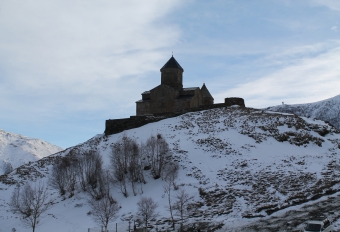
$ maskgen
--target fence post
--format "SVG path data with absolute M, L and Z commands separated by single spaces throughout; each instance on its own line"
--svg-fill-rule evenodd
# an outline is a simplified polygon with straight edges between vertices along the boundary
M 90 228 L 88 228 L 88 232 L 90 232 Z

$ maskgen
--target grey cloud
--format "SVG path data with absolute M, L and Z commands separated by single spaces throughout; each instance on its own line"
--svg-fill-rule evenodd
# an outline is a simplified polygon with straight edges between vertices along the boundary
M 126 81 L 120 79 L 133 75 L 140 75 L 155 68 L 153 64 L 164 57 L 162 49 L 172 45 L 180 33 L 179 29 L 165 21 L 164 17 L 177 5 L 179 1 L 158 1 L 154 0 L 142 1 L 75 1 L 57 0 L 17 1 L 2 1 L 1 6 L 2 12 L 0 26 L 0 65 L 3 69 L 1 77 L 2 87 L 11 90 L 0 93 L 1 98 L 8 99 L 0 103 L 1 107 L 27 108 L 34 101 L 36 105 L 52 110 L 56 107 L 63 107 L 63 109 L 82 110 L 102 109 L 115 102 L 116 97 L 124 94 L 124 90 L 132 86 L 125 86 Z M 23 97 L 17 98 L 19 92 Z M 105 103 L 109 98 L 112 102 Z M 25 102 L 28 98 L 32 102 Z

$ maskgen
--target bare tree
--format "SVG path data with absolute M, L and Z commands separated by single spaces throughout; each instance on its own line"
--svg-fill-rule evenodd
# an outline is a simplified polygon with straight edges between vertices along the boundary
M 128 195 L 126 181 L 127 183 L 127 171 L 125 167 L 125 163 L 124 161 L 125 157 L 125 152 L 124 152 L 122 144 L 118 142 L 116 142 L 116 143 L 112 145 L 112 153 L 110 157 L 112 166 L 113 177 L 115 181 L 119 183 L 121 191 L 126 198 Z
M 77 171 L 77 176 L 81 188 L 84 192 L 87 191 L 87 184 L 88 186 L 87 179 L 87 175 L 88 171 L 90 168 L 88 162 L 88 157 L 89 159 L 91 155 L 92 156 L 93 151 L 91 149 L 90 151 L 86 151 L 80 154 L 78 154 L 77 159 L 78 160 L 76 165 Z
M 74 193 L 76 182 L 76 161 L 75 157 L 65 156 L 55 163 L 52 169 L 52 172 L 49 179 L 49 184 L 53 187 L 59 190 L 60 194 L 61 195 L 65 195 L 68 190 L 71 198 L 74 194 Z
M 168 144 L 161 134 L 157 134 L 157 136 L 156 137 L 152 136 L 147 140 L 146 144 L 146 148 L 151 165 L 152 173 L 154 178 L 157 179 L 161 177 L 161 174 L 166 163 L 171 160 L 171 155 Z
M 129 154 L 127 166 L 128 172 L 127 171 L 128 177 L 128 178 L 130 181 L 134 196 L 138 195 L 137 194 L 135 187 L 135 183 L 138 182 L 139 182 L 139 174 L 138 170 L 142 167 L 139 166 L 138 158 L 139 160 L 139 148 L 136 142 L 133 141 L 128 148 L 129 149 L 131 149 L 131 153 Z
M 19 213 L 22 217 L 21 219 L 26 226 L 32 228 L 32 231 L 34 232 L 36 228 L 40 221 L 39 220 L 40 216 L 50 208 L 52 202 L 48 200 L 48 194 L 46 189 L 44 185 L 40 183 L 33 188 L 28 182 L 22 191 L 19 185 L 13 192 L 10 203 L 11 211 L 14 213 Z
M 179 164 L 177 162 L 169 161 L 168 162 L 165 166 L 163 171 L 162 174 L 163 179 L 170 182 L 173 186 L 176 191 L 179 188 L 176 185 L 175 180 L 178 176 Z
M 178 213 L 176 214 L 180 217 L 181 223 L 181 228 L 182 228 L 185 218 L 188 214 L 188 206 L 191 202 L 193 200 L 193 196 L 191 196 L 187 193 L 186 193 L 184 189 L 180 189 L 178 193 L 175 197 L 176 200 L 173 206 L 173 209 Z
M 158 206 L 156 202 L 155 203 L 151 197 L 142 197 L 137 204 L 138 208 L 137 215 L 142 218 L 142 220 L 144 223 L 146 229 L 148 225 L 148 222 L 152 219 L 157 217 L 158 215 L 158 213 L 156 211 L 157 206 Z
M 152 170 L 155 166 L 156 148 L 156 137 L 152 136 L 146 141 L 145 150 L 147 159 L 151 166 L 151 168 Z
M 167 209 L 168 209 L 170 213 L 171 223 L 172 221 L 172 226 L 174 229 L 175 223 L 175 222 L 173 214 L 172 196 L 171 194 L 172 192 L 172 183 L 168 180 L 167 179 L 163 185 L 163 189 L 164 191 L 167 195 L 168 200 L 168 204 Z
M 175 163 L 171 162 L 166 165 L 165 170 L 163 173 L 165 182 L 163 185 L 163 189 L 166 194 L 167 194 L 168 200 L 168 209 L 170 213 L 172 224 L 173 228 L 175 226 L 175 222 L 173 214 L 172 196 L 171 194 L 173 189 L 177 190 L 177 187 L 175 183 L 175 179 L 176 179 L 178 175 L 178 171 L 179 167 L 178 163 Z
M 73 196 L 78 183 L 83 191 L 87 191 L 93 198 L 99 199 L 104 196 L 105 190 L 105 181 L 103 175 L 103 163 L 101 155 L 95 150 L 90 150 L 82 152 L 73 150 L 72 155 L 68 155 L 59 159 L 54 165 L 49 180 L 49 184 L 53 187 L 59 190 L 60 194 L 65 195 L 68 191 L 70 194 L 69 198 Z
M 136 142 L 132 139 L 124 135 L 122 139 L 113 144 L 112 147 L 111 163 L 113 167 L 113 177 L 120 185 L 121 190 L 123 194 L 127 197 L 128 195 L 126 183 L 130 181 L 134 196 L 137 195 L 136 187 L 136 183 L 145 183 L 145 178 L 144 180 L 141 158 L 140 148 Z
M 108 181 L 108 176 L 105 175 L 105 171 L 103 169 L 103 161 L 101 155 L 96 151 L 92 151 L 85 155 L 87 159 L 85 162 L 84 170 L 83 171 L 85 176 L 86 184 L 87 188 L 86 186 L 87 191 L 92 197 L 93 198 L 98 200 L 102 198 L 106 193 Z
M 119 204 L 118 203 L 115 199 L 108 195 L 99 200 L 91 199 L 89 202 L 91 209 L 91 215 L 96 222 L 100 225 L 102 225 L 105 229 L 106 232 L 109 221 L 114 221 L 117 217 L 118 212 L 120 208 Z
M 51 176 L 50 174 L 49 180 L 49 184 L 54 188 L 59 190 L 60 195 L 65 195 L 66 191 L 66 183 L 67 179 L 65 176 L 64 168 L 63 168 L 62 164 L 58 163 L 55 163 L 53 166 Z

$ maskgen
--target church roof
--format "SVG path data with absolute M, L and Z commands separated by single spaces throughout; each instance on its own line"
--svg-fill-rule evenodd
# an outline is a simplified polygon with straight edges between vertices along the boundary
M 205 85 L 204 83 L 201 89 L 202 97 L 204 98 L 208 98 L 206 97 L 213 99 L 214 99 Z
M 161 69 L 171 68 L 175 68 L 180 69 L 184 71 L 184 70 L 179 64 L 173 56 L 168 60 L 168 62 L 160 69 L 163 70 Z
M 183 88 L 182 91 L 190 91 L 195 90 L 200 88 L 198 87 L 190 87 L 188 88 Z

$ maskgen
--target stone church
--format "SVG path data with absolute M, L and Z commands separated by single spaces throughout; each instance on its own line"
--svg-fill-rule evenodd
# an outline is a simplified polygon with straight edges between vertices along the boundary
M 136 116 L 155 114 L 159 113 L 178 112 L 185 110 L 202 106 L 214 105 L 214 99 L 205 85 L 204 83 L 200 89 L 199 87 L 183 88 L 183 74 L 184 70 L 176 60 L 173 55 L 166 64 L 160 69 L 161 75 L 161 84 L 154 88 L 148 91 L 142 92 L 142 99 L 136 102 Z

